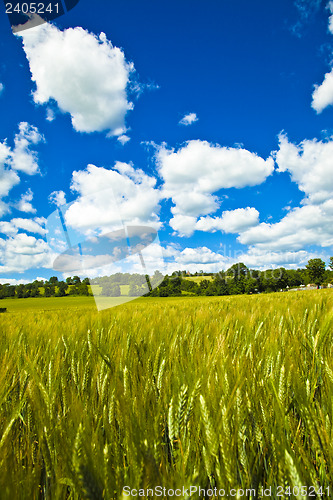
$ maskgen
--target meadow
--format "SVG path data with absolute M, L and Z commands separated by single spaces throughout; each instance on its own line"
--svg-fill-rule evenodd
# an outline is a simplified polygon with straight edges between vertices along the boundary
M 262 488 L 272 488 L 271 498 L 329 498 L 333 489 L 333 292 L 329 290 L 218 297 L 143 298 L 98 313 L 91 297 L 78 297 L 1 300 L 1 307 L 8 307 L 0 317 L 0 499 L 109 499 L 128 498 L 122 491 L 124 486 L 143 489 L 161 486 L 175 489 L 185 487 L 254 489 L 247 498 L 262 498 Z

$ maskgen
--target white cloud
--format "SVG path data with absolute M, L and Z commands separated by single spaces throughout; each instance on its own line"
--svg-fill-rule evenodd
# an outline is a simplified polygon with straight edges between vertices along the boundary
M 128 142 L 130 141 L 130 137 L 128 137 L 128 136 L 124 134 L 118 137 L 118 141 L 123 145 L 124 145 Z
M 319 256 L 304 250 L 294 251 L 273 251 L 261 250 L 257 248 L 251 248 L 249 251 L 238 256 L 234 263 L 242 261 L 247 267 L 254 269 L 264 270 L 282 267 L 289 269 L 295 269 L 301 267 L 305 267 L 309 259 L 317 257 Z M 323 258 L 323 254 L 319 257 Z
M 315 85 L 315 89 L 312 95 L 312 102 L 311 106 L 317 113 L 321 113 L 326 107 L 333 104 L 333 68 L 331 71 L 325 74 L 324 80 L 321 85 Z
M 117 162 L 112 170 L 90 165 L 84 170 L 73 172 L 71 189 L 81 197 L 69 207 L 66 213 L 66 221 L 69 226 L 77 228 L 105 228 L 121 220 L 125 223 L 138 224 L 149 224 L 159 229 L 160 225 L 158 214 L 159 210 L 160 191 L 155 188 L 156 179 L 147 175 L 140 169 L 135 170 L 131 164 Z
M 47 233 L 44 227 L 46 219 L 42 218 L 26 219 L 20 218 L 14 218 L 9 221 L 0 221 L 0 232 L 9 236 L 17 234 L 19 230 L 23 230 L 30 233 L 38 234 L 43 236 Z
M 39 170 L 36 153 L 30 150 L 31 146 L 36 145 L 44 141 L 43 136 L 39 133 L 37 128 L 25 122 L 21 122 L 19 125 L 19 133 L 15 135 L 14 143 L 15 145 L 11 155 L 11 166 L 13 170 L 20 171 L 30 175 L 36 174 Z
M 241 243 L 247 245 L 254 245 L 257 249 L 269 251 L 298 251 L 309 245 L 318 245 L 324 247 L 328 247 L 333 245 L 333 200 L 329 200 L 319 205 L 306 205 L 296 208 L 291 211 L 282 219 L 277 223 L 272 224 L 262 223 L 242 233 L 238 238 Z
M 259 255 L 271 252 L 279 254 L 298 253 L 309 246 L 319 246 L 326 248 L 333 245 L 333 178 L 332 174 L 333 140 L 331 139 L 325 142 L 315 140 L 304 140 L 298 145 L 291 143 L 285 135 L 280 134 L 280 148 L 275 154 L 279 172 L 288 172 L 300 190 L 304 192 L 305 196 L 302 202 L 302 206 L 292 209 L 288 208 L 288 212 L 278 223 L 265 223 L 257 224 L 244 230 L 240 229 L 238 239 L 240 243 L 250 246 L 250 253 Z
M 0 81 L 0 96 L 4 90 L 4 86 Z
M 263 249 L 251 248 L 246 251 L 238 250 L 232 252 L 226 248 L 223 249 L 219 252 L 214 252 L 210 249 L 206 247 L 188 248 L 181 250 L 173 245 L 169 245 L 162 251 L 166 259 L 167 272 L 170 274 L 176 270 L 187 270 L 191 272 L 201 271 L 217 273 L 222 270 L 226 270 L 236 263 L 243 262 L 248 268 L 264 270 L 282 267 L 293 269 L 305 266 L 309 259 L 319 257 L 327 261 L 327 257 L 324 253 L 318 254 L 304 250 L 294 251 L 271 251 Z
M 312 101 L 311 106 L 317 113 L 321 113 L 325 108 L 333 104 L 333 68 L 331 71 L 326 73 L 323 81 L 320 85 L 316 85 L 312 95 Z M 328 3 L 327 8 L 331 14 L 329 20 L 328 28 L 331 34 L 333 34 L 333 2 L 332 0 Z
M 333 35 L 333 1 L 330 1 L 327 6 L 330 11 L 331 14 L 329 18 L 329 30 Z
M 14 186 L 20 182 L 19 176 L 10 167 L 11 153 L 11 149 L 7 145 L 5 140 L 4 142 L 0 143 L 0 198 L 8 196 L 9 192 Z M 5 206 L 2 211 L 4 212 L 6 211 Z
M 21 181 L 18 175 L 14 171 L 10 169 L 3 168 L 2 169 L 0 165 L 0 196 L 3 197 L 7 196 L 12 188 Z
M 183 125 L 188 126 L 198 121 L 198 117 L 197 117 L 196 113 L 188 113 L 190 114 L 186 114 L 179 122 L 179 124 Z
M 52 100 L 56 102 L 60 110 L 65 113 L 70 113 L 74 129 L 80 132 L 109 131 L 110 135 L 121 136 L 126 131 L 125 118 L 127 111 L 133 109 L 133 104 L 128 100 L 127 89 L 131 74 L 134 70 L 134 65 L 126 62 L 124 54 L 121 49 L 112 46 L 103 33 L 98 37 L 79 27 L 67 29 L 63 31 L 48 23 L 19 33 L 23 40 L 23 47 L 29 62 L 32 79 L 36 84 L 36 89 L 33 95 L 36 104 L 45 104 Z
M 216 211 L 219 207 L 219 199 L 214 194 L 221 189 L 240 188 L 261 184 L 274 171 L 274 161 L 271 157 L 266 160 L 253 153 L 241 148 L 229 148 L 211 144 L 205 141 L 193 140 L 177 151 L 169 150 L 163 145 L 158 150 L 156 155 L 160 176 L 165 182 L 162 190 L 164 198 L 171 198 L 175 205 L 171 210 L 174 217 L 170 222 L 171 227 L 185 235 L 191 234 L 195 228 L 196 220 L 200 215 L 207 215 Z
M 55 191 L 51 193 L 48 198 L 50 202 L 50 203 L 54 204 L 58 207 L 59 207 L 66 204 L 66 196 L 64 192 L 62 191 Z
M 166 269 L 169 274 L 176 270 L 183 270 L 185 269 L 191 272 L 197 272 L 201 271 L 208 272 L 217 272 L 228 267 L 229 267 L 229 259 L 219 253 L 213 251 L 205 246 L 201 247 L 191 248 L 187 247 L 182 250 L 172 245 L 168 245 L 162 252 L 166 259 Z
M 259 213 L 254 207 L 248 207 L 244 208 L 240 208 L 233 210 L 223 212 L 221 217 L 201 217 L 196 224 L 196 229 L 198 230 L 212 232 L 219 230 L 223 231 L 226 233 L 237 233 L 245 231 L 250 227 L 255 226 L 259 224 Z
M 197 218 L 195 217 L 189 216 L 187 215 L 177 214 L 172 218 L 170 219 L 169 224 L 180 236 L 187 236 L 187 237 L 191 236 L 194 232 L 196 226 Z
M 18 174 L 20 171 L 29 175 L 33 175 L 39 172 L 37 154 L 31 149 L 43 140 L 37 129 L 25 122 L 19 123 L 19 132 L 15 135 L 13 148 L 9 147 L 6 140 L 0 143 L 0 217 L 10 211 L 9 204 L 2 199 L 7 197 L 13 187 L 20 183 L 20 178 Z
M 45 241 L 23 233 L 20 233 L 12 237 L 5 239 L 0 239 L 0 273 L 17 272 L 22 272 L 30 268 L 37 268 L 41 267 L 50 268 L 50 256 L 48 247 Z
M 4 278 L 0 278 L 0 284 L 5 284 L 14 285 L 27 284 L 33 281 L 33 280 L 24 279 L 18 280 L 19 279 L 14 279 L 8 278 L 10 279 Z
M 27 213 L 36 213 L 36 209 L 32 206 L 31 202 L 33 198 L 33 193 L 31 189 L 29 188 L 27 192 L 24 194 L 22 194 L 21 198 L 16 205 L 16 207 L 19 211 Z
M 307 196 L 306 203 L 318 203 L 332 198 L 333 194 L 333 177 L 332 173 L 333 159 L 333 139 L 325 142 L 315 140 L 304 140 L 298 145 L 289 142 L 287 136 L 280 134 L 280 147 L 276 154 L 276 161 L 278 165 L 278 171 L 283 172 L 289 172 L 293 181 L 297 183 L 300 190 L 304 192 Z
M 50 122 L 54 121 L 55 117 L 55 113 L 53 109 L 49 108 L 47 108 L 46 113 L 46 120 Z

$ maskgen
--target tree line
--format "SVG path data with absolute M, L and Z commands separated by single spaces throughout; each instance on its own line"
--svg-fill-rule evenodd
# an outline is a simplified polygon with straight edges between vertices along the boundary
M 89 287 L 89 279 L 85 278 L 81 282 L 81 278 L 77 276 L 67 278 L 65 281 L 58 280 L 58 278 L 53 276 L 48 280 L 35 280 L 31 283 L 15 285 L 6 284 L 0 285 L 0 299 L 7 298 L 19 298 L 52 297 L 63 297 L 68 295 L 83 296 L 91 295 Z
M 278 268 L 261 271 L 250 269 L 243 263 L 234 264 L 228 270 L 217 273 L 197 273 L 191 274 L 187 271 L 176 271 L 165 277 L 158 271 L 152 276 L 137 274 L 122 273 L 91 279 L 74 276 L 62 281 L 56 277 L 52 277 L 48 280 L 36 280 L 31 283 L 16 285 L 4 284 L 0 286 L 0 298 L 58 297 L 73 296 L 85 296 L 92 295 L 91 285 L 96 285 L 100 287 L 100 293 L 105 296 L 151 296 L 160 297 L 190 295 L 227 295 L 265 293 L 295 288 L 312 284 L 318 287 L 333 282 L 333 257 L 330 257 L 328 269 L 322 259 L 310 259 L 305 268 L 293 269 Z M 200 282 L 195 280 L 196 276 L 201 276 Z
M 206 296 L 223 295 L 251 294 L 281 291 L 308 285 L 310 284 L 314 285 L 318 288 L 322 285 L 326 286 L 333 281 L 333 257 L 331 257 L 328 270 L 326 267 L 325 262 L 320 259 L 310 259 L 305 268 L 297 270 L 281 268 L 262 271 L 250 269 L 243 263 L 237 263 L 232 266 L 226 271 L 222 271 L 216 274 L 211 273 L 198 282 L 189 279 L 187 271 L 176 271 L 170 276 L 166 276 L 163 281 L 158 287 L 146 295 L 151 296 L 208 295 Z

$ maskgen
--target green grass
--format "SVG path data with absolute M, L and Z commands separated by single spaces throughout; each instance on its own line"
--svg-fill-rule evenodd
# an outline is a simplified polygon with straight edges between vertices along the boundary
M 333 294 L 330 290 L 252 296 L 173 298 L 142 298 L 97 314 L 92 298 L 36 299 L 12 300 L 12 310 L 6 301 L 0 301 L 9 311 L 0 317 L 0 499 L 119 499 L 124 484 L 135 488 L 145 488 L 160 485 L 173 488 L 194 486 L 225 488 L 254 488 L 258 494 L 262 487 L 272 486 L 272 498 L 306 498 L 299 496 L 276 496 L 276 485 L 333 487 Z

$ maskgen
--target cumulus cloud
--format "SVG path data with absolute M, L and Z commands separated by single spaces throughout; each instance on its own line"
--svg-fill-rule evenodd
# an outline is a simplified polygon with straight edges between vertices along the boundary
M 17 280 L 19 279 L 4 278 L 0 278 L 0 284 L 5 284 L 14 285 L 27 284 L 34 280 L 31 280 L 25 279 Z
M 174 271 L 179 270 L 187 270 L 191 272 L 197 272 L 202 271 L 216 273 L 222 270 L 226 270 L 236 263 L 242 262 L 248 267 L 252 269 L 266 270 L 281 267 L 293 269 L 305 266 L 309 259 L 318 257 L 326 260 L 327 256 L 323 252 L 319 253 L 309 252 L 305 250 L 293 251 L 267 250 L 253 247 L 247 250 L 238 250 L 232 251 L 226 248 L 221 248 L 221 251 L 215 252 L 206 247 L 186 248 L 182 250 L 174 245 L 168 245 L 163 251 L 166 261 L 167 272 L 170 274 Z
M 63 32 L 49 22 L 39 26 L 19 33 L 23 40 L 23 47 L 29 62 L 32 79 L 37 85 L 33 95 L 35 103 L 44 104 L 55 101 L 62 112 L 70 114 L 73 126 L 76 131 L 89 133 L 94 132 L 109 131 L 109 135 L 122 136 L 126 130 L 125 119 L 127 112 L 133 108 L 133 104 L 129 101 L 127 91 L 130 77 L 134 70 L 133 64 L 127 62 L 122 50 L 113 46 L 103 33 L 98 37 L 79 27 L 66 29 Z
M 264 159 L 256 154 L 241 148 L 229 148 L 211 144 L 205 141 L 193 140 L 177 151 L 161 146 L 158 150 L 156 156 L 160 175 L 164 182 L 162 191 L 164 197 L 171 198 L 175 206 L 171 210 L 174 217 L 169 224 L 176 230 L 181 230 L 182 234 L 191 234 L 190 227 L 192 222 L 192 232 L 199 216 L 207 215 L 215 212 L 219 207 L 219 200 L 215 193 L 221 189 L 240 188 L 261 184 L 274 171 L 274 162 L 272 158 Z
M 42 218 L 26 219 L 22 218 L 12 218 L 9 222 L 5 221 L 0 221 L 0 232 L 7 235 L 11 235 L 18 234 L 19 230 L 23 230 L 30 233 L 38 234 L 43 236 L 47 233 L 44 227 L 46 219 Z
M 37 154 L 33 151 L 30 148 L 44 141 L 44 137 L 39 132 L 37 128 L 25 122 L 21 122 L 19 125 L 19 133 L 15 135 L 14 142 L 14 148 L 11 154 L 11 166 L 13 170 L 20 171 L 30 175 L 36 174 L 39 170 L 37 158 Z
M 316 140 L 304 140 L 298 145 L 290 143 L 286 135 L 281 134 L 279 149 L 276 154 L 276 160 L 279 172 L 290 172 L 292 180 L 298 184 L 299 189 L 305 193 L 307 203 L 318 203 L 332 198 L 333 194 L 333 177 L 332 173 L 333 157 L 333 140 L 329 140 L 325 142 Z
M 285 134 L 281 134 L 279 138 L 280 142 L 279 149 L 274 155 L 278 166 L 278 172 L 288 172 L 292 180 L 305 195 L 302 201 L 302 206 L 291 209 L 288 206 L 288 213 L 279 221 L 275 223 L 255 223 L 255 216 L 253 212 L 253 227 L 237 229 L 239 243 L 250 246 L 250 251 L 253 255 L 267 253 L 278 253 L 288 254 L 288 252 L 299 253 L 309 246 L 320 246 L 324 248 L 333 245 L 333 179 L 332 174 L 333 140 L 331 139 L 325 142 L 316 140 L 305 140 L 297 145 L 290 142 Z M 206 222 L 215 228 L 221 224 L 218 218 Z
M 36 213 L 36 210 L 31 203 L 31 202 L 33 198 L 33 193 L 30 187 L 26 193 L 22 195 L 20 199 L 16 205 L 16 207 L 19 211 L 27 213 Z
M 311 106 L 317 113 L 321 113 L 326 107 L 333 104 L 333 68 L 331 71 L 325 74 L 324 80 L 321 85 L 315 85 L 315 89 L 312 95 L 312 102 Z
M 183 125 L 188 126 L 198 121 L 198 117 L 197 117 L 196 113 L 188 113 L 190 114 L 186 114 L 179 122 L 180 125 Z
M 207 247 L 194 247 L 196 248 L 187 247 L 182 250 L 173 245 L 168 245 L 163 251 L 166 261 L 166 269 L 169 274 L 176 270 L 187 270 L 191 272 L 197 272 L 201 271 L 208 272 L 217 272 L 230 266 L 229 265 L 230 259 L 217 252 L 213 251 Z
M 196 217 L 188 216 L 189 215 L 176 214 L 170 219 L 169 224 L 174 231 L 176 231 L 180 236 L 184 236 L 188 237 L 192 235 L 194 232 L 196 227 L 197 219 Z
M 331 14 L 329 18 L 329 30 L 333 35 L 333 1 L 330 1 L 328 4 L 328 8 Z
M 273 251 L 261 250 L 257 248 L 252 248 L 240 255 L 236 261 L 242 261 L 248 268 L 263 270 L 272 269 L 280 267 L 284 267 L 288 269 L 296 269 L 300 267 L 305 267 L 309 259 L 319 257 L 319 255 L 302 250 L 296 251 Z M 320 259 L 325 256 L 320 255 Z
M 221 217 L 201 217 L 196 224 L 196 229 L 198 230 L 212 232 L 219 230 L 223 231 L 226 233 L 239 233 L 244 231 L 251 227 L 259 224 L 259 213 L 254 207 L 247 207 L 245 208 L 240 208 L 233 210 L 223 212 Z
M 312 95 L 312 102 L 311 106 L 317 113 L 321 113 L 325 108 L 333 104 L 333 68 L 331 71 L 326 73 L 323 81 L 320 85 L 316 85 Z M 331 14 L 329 20 L 328 28 L 331 34 L 333 34 L 333 1 L 330 1 L 327 6 Z
M 37 268 L 41 267 L 50 268 L 50 253 L 46 242 L 42 239 L 36 238 L 23 233 L 20 233 L 6 239 L 0 239 L 0 273 L 15 272 L 22 272 L 30 268 Z
M 269 250 L 298 251 L 310 245 L 318 245 L 324 247 L 328 247 L 333 245 L 333 200 L 329 200 L 319 205 L 306 205 L 293 209 L 283 218 L 277 223 L 270 224 L 262 223 L 242 233 L 238 238 L 240 242 L 246 245 L 254 245 L 257 249 L 269 251 Z
M 66 196 L 64 192 L 65 191 L 59 190 L 61 191 L 55 191 L 50 194 L 48 198 L 50 203 L 54 204 L 58 207 L 59 207 L 66 204 Z
M 126 143 L 130 141 L 130 137 L 124 134 L 125 135 L 122 135 L 118 137 L 118 141 L 124 146 Z
M 9 147 L 6 140 L 0 143 L 0 218 L 9 211 L 9 205 L 2 199 L 7 197 L 13 187 L 20 183 L 20 179 L 18 171 L 29 175 L 33 175 L 39 172 L 37 153 L 33 149 L 36 145 L 43 141 L 43 136 L 39 134 L 38 129 L 22 121 L 19 125 L 19 132 L 15 135 L 14 142 L 14 147 Z M 24 195 L 18 205 L 26 209 L 25 211 L 33 210 L 31 204 L 28 206 L 30 194 Z
M 101 227 L 107 228 L 120 220 L 124 223 L 139 224 L 149 224 L 156 228 L 160 227 L 158 212 L 159 208 L 160 192 L 155 188 L 156 179 L 149 176 L 139 169 L 135 169 L 131 164 L 117 162 L 112 170 L 88 164 L 87 169 L 73 172 L 71 190 L 79 195 L 78 200 L 71 204 L 66 213 L 66 222 L 69 226 L 82 229 L 86 228 Z

